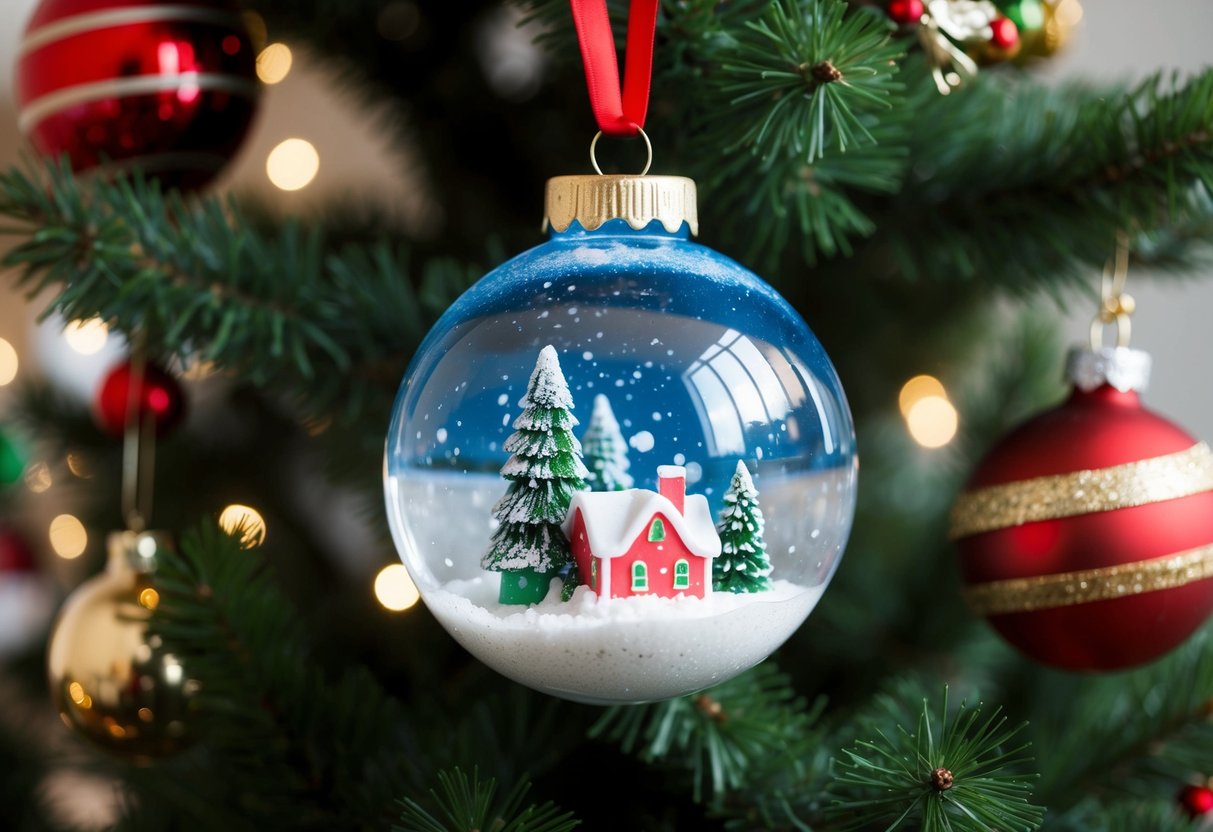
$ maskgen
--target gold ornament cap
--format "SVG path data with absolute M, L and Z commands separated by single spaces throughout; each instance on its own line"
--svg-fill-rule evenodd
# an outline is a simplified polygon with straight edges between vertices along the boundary
M 633 229 L 640 230 L 656 220 L 670 233 L 676 233 L 685 222 L 693 235 L 698 235 L 697 191 L 695 182 L 687 177 L 646 175 L 577 175 L 555 177 L 548 180 L 546 185 L 544 229 L 550 228 L 563 233 L 576 221 L 587 231 L 594 231 L 610 220 L 622 219 Z

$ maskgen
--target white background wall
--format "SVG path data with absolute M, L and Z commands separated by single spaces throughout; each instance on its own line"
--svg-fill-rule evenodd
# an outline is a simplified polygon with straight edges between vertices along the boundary
M 249 143 L 223 181 L 246 190 L 254 189 L 286 210 L 303 210 L 313 202 L 340 193 L 352 193 L 402 207 L 405 214 L 416 209 L 416 191 L 403 179 L 398 161 L 389 161 L 388 139 L 376 132 L 373 115 L 361 111 L 356 102 L 331 87 L 307 56 L 296 51 L 295 67 L 286 82 L 267 89 L 262 110 Z M 1167 0 L 1158 4 L 1132 0 L 1086 0 L 1086 15 L 1070 48 L 1042 70 L 1050 78 L 1081 76 L 1103 80 L 1137 79 L 1160 67 L 1195 71 L 1212 58 L 1213 4 L 1206 0 Z M 1134 345 L 1152 352 L 1155 359 L 1154 383 L 1147 401 L 1202 437 L 1213 439 L 1213 386 L 1205 383 L 1205 366 L 1213 354 L 1213 280 L 1156 283 L 1139 274 L 1131 276 L 1130 289 L 1140 303 L 1134 322 Z M 24 23 L 36 0 L 4 0 L 4 14 L 0 16 L 0 165 L 15 160 L 19 147 L 11 96 L 13 55 Z M 318 148 L 322 164 L 316 181 L 304 190 L 288 194 L 273 189 L 265 179 L 264 159 L 274 144 L 293 135 L 306 138 Z M 10 292 L 11 281 L 0 278 L 0 335 L 18 346 L 26 369 L 36 364 L 27 329 L 33 311 Z M 1058 324 L 1066 341 L 1084 338 L 1091 312 L 1089 299 L 1073 302 L 1069 318 Z M 1052 311 L 1052 301 L 1040 300 L 1041 307 Z M 1213 278 L 1213 267 L 1202 277 Z

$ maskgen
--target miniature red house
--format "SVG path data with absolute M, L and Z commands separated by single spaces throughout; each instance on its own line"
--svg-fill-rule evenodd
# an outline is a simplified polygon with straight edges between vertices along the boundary
M 711 564 L 722 548 L 704 495 L 685 495 L 686 470 L 679 466 L 659 466 L 659 493 L 641 489 L 606 492 L 581 492 L 574 495 L 563 527 L 583 581 L 602 599 L 650 595 L 662 597 L 689 596 L 703 598 L 711 594 Z

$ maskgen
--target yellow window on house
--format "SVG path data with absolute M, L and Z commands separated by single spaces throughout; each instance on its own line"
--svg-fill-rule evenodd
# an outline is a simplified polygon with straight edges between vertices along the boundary
M 633 592 L 643 592 L 648 590 L 647 571 L 647 565 L 642 561 L 635 561 L 632 566 L 632 583 L 631 588 Z

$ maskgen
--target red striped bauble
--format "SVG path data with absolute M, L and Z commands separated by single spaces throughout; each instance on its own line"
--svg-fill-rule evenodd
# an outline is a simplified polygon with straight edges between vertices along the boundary
M 1115 670 L 1151 661 L 1179 645 L 1213 613 L 1213 452 L 1177 426 L 1143 407 L 1135 383 L 1118 390 L 1103 378 L 1087 389 L 1077 386 L 1064 404 L 1029 421 L 999 442 L 981 462 L 953 510 L 952 533 L 957 540 L 967 601 L 1012 645 L 1042 663 L 1069 670 Z
M 26 28 L 15 69 L 19 127 L 39 152 L 49 156 L 66 155 L 76 172 L 103 166 L 119 170 L 137 166 L 169 187 L 197 190 L 212 180 L 237 151 L 248 130 L 258 98 L 254 49 L 243 21 L 231 3 L 202 0 L 155 2 L 148 0 L 43 0 Z

